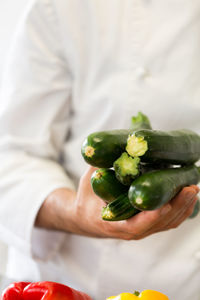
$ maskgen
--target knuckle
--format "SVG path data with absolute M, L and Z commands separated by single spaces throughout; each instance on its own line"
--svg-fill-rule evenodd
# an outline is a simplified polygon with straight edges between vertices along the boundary
M 142 238 L 142 234 L 137 232 L 138 233 L 131 232 L 129 235 L 131 240 L 140 240 Z
M 134 232 L 131 232 L 131 236 L 133 240 L 140 240 L 143 233 L 138 231 L 136 232 L 132 231 Z
M 134 237 L 132 239 L 137 241 L 142 239 L 142 236 L 138 236 L 140 235 L 136 236 L 132 236 Z
M 158 232 L 163 231 L 167 231 L 171 229 L 172 229 L 169 225 L 164 228 L 161 228 L 163 229 Z
M 123 238 L 123 240 L 129 241 L 134 240 L 139 240 L 140 239 L 139 236 L 136 236 L 132 234 L 127 234 L 129 235 L 124 235 Z
M 175 223 L 171 225 L 170 228 L 172 229 L 176 229 L 180 224 L 179 223 Z

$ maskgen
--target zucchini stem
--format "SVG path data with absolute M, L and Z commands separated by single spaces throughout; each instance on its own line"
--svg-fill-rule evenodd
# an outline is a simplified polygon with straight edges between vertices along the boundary
M 127 142 L 126 150 L 130 156 L 134 157 L 143 156 L 146 152 L 148 149 L 148 144 L 146 140 L 141 136 L 137 137 L 133 134 L 134 135 L 129 136 Z
M 92 157 L 94 155 L 95 151 L 95 149 L 91 146 L 87 146 L 85 149 L 85 155 L 88 157 Z
M 102 169 L 100 169 L 96 171 L 95 174 L 95 179 L 98 179 L 102 178 L 103 174 L 103 173 Z
M 130 156 L 125 152 L 113 163 L 115 164 L 113 164 L 115 171 L 115 173 L 117 178 L 122 184 L 127 185 L 131 185 L 132 181 L 139 175 L 140 171 L 139 169 L 140 159 L 141 158 L 137 157 L 134 158 Z
M 108 206 L 104 207 L 102 209 L 102 219 L 105 220 L 112 220 L 114 216 L 114 215 L 111 210 L 110 210 Z
M 143 199 L 141 197 L 137 197 L 135 201 L 138 205 L 141 205 L 143 203 Z
M 132 116 L 131 121 L 131 129 L 133 129 L 135 131 L 142 129 L 152 129 L 150 122 L 147 116 L 142 113 L 143 112 L 138 112 L 137 116 Z

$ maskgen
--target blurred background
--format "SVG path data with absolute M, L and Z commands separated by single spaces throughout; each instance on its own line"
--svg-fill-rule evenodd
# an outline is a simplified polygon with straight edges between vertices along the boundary
M 8 51 L 11 40 L 15 29 L 21 15 L 22 14 L 25 7 L 30 0 L 0 0 L 0 83 L 2 82 L 1 81 L 3 69 L 5 63 L 6 55 Z
M 25 7 L 30 0 L 0 0 L 0 84 L 1 86 L 1 81 L 6 58 L 10 45 L 16 26 L 19 21 L 20 17 L 22 14 Z M 3 260 L 0 256 L 0 283 L 1 289 L 2 289 L 9 284 L 13 280 L 1 276 L 1 272 L 2 273 L 6 263 L 5 258 L 5 256 Z M 6 251 L 6 246 L 2 243 L 0 242 L 1 253 L 4 253 L 1 251 Z

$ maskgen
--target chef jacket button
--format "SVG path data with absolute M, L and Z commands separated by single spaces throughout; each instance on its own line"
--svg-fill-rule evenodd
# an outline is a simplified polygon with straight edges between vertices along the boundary
M 136 74 L 139 80 L 140 79 L 145 79 L 145 78 L 150 76 L 150 74 L 148 70 L 146 68 L 142 67 L 138 67 L 136 70 Z
M 194 255 L 195 259 L 199 261 L 200 261 L 200 250 L 194 253 Z

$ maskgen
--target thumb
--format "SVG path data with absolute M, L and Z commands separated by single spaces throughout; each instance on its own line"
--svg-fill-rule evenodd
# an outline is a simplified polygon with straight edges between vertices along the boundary
M 87 168 L 84 173 L 81 177 L 79 183 L 79 189 L 84 190 L 82 189 L 86 189 L 86 190 L 91 188 L 92 190 L 91 185 L 91 177 L 93 173 L 97 170 L 97 168 L 90 166 L 88 167 Z M 89 190 L 88 191 L 89 193 Z
M 83 175 L 84 179 L 86 180 L 90 180 L 93 173 L 97 170 L 98 170 L 98 168 L 91 166 L 87 167 L 87 168 L 84 174 Z
M 105 205 L 105 202 L 99 197 L 94 193 L 91 183 L 91 178 L 93 174 L 98 168 L 92 166 L 88 166 L 85 172 L 82 176 L 80 180 L 79 187 L 79 191 L 80 191 L 88 196 L 92 196 L 93 199 L 97 199 L 99 202 L 96 202 L 97 203 L 102 207 L 102 205 Z M 93 203 L 95 203 L 95 202 L 94 200 Z

